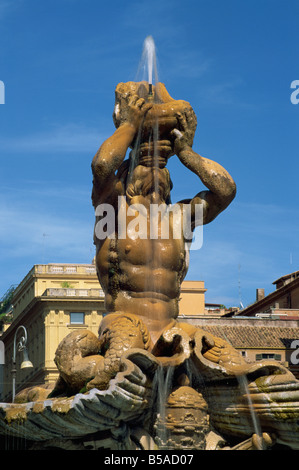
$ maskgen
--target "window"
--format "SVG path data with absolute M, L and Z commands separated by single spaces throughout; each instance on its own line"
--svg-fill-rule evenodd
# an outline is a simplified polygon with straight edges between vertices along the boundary
M 261 353 L 256 355 L 256 360 L 269 359 L 273 359 L 277 361 L 279 361 L 281 360 L 281 356 L 280 354 L 270 353 Z
M 73 324 L 84 324 L 85 322 L 85 314 L 81 312 L 74 312 L 70 313 L 70 323 Z

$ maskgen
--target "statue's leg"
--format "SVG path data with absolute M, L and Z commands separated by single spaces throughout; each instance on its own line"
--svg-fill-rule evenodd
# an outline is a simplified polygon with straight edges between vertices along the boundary
M 95 377 L 87 385 L 87 390 L 94 388 L 102 390 L 107 389 L 110 380 L 115 377 L 119 369 L 120 359 L 124 352 L 133 348 L 148 349 L 150 342 L 150 336 L 146 327 L 143 323 L 137 316 L 129 314 L 108 314 L 100 326 L 99 335 L 100 345 L 101 343 L 100 353 L 104 356 L 104 360 L 99 366 Z

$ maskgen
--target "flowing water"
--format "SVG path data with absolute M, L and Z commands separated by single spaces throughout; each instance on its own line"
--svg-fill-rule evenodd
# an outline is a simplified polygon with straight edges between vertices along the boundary
M 128 183 L 132 182 L 132 177 L 134 170 L 139 163 L 139 154 L 140 144 L 148 143 L 148 158 L 151 162 L 150 166 L 152 175 L 152 194 L 150 195 L 152 204 L 156 199 L 159 194 L 159 180 L 157 176 L 159 157 L 158 145 L 159 137 L 159 127 L 158 118 L 152 122 L 152 126 L 149 132 L 147 142 L 142 142 L 143 134 L 141 125 L 136 137 L 130 157 Z M 140 96 L 144 98 L 146 102 L 150 101 L 155 103 L 155 92 L 153 87 L 158 84 L 158 76 L 156 50 L 155 44 L 152 36 L 147 36 L 143 45 L 143 49 L 135 81 L 139 82 L 143 81 L 148 83 L 148 87 L 140 88 Z M 148 226 L 147 241 L 147 254 L 148 264 L 151 268 L 149 278 L 144 280 L 144 291 L 153 292 L 159 292 L 159 285 L 160 281 L 157 281 L 153 269 L 160 269 L 161 263 L 159 244 L 156 239 L 151 239 Z
M 259 443 L 260 443 L 258 451 L 259 450 L 263 450 L 262 441 L 262 433 L 260 425 L 259 419 L 254 408 L 251 398 L 248 384 L 248 380 L 246 376 L 242 375 L 237 377 L 237 378 L 241 392 L 245 394 L 248 404 L 251 418 L 254 431 L 258 438 Z M 229 342 L 228 338 L 224 335 L 224 339 L 229 343 Z
M 167 449 L 168 432 L 166 424 L 166 415 L 167 403 L 168 397 L 171 392 L 173 381 L 174 367 L 169 367 L 165 373 L 162 367 L 159 367 L 156 372 L 154 382 L 154 388 L 156 398 L 157 396 L 156 409 L 157 416 L 156 425 L 156 440 L 160 448 Z
M 238 377 L 238 381 L 240 386 L 241 391 L 245 394 L 246 398 L 247 399 L 251 417 L 252 422 L 254 431 L 258 438 L 257 440 L 258 444 L 258 450 L 263 450 L 262 437 L 262 433 L 258 417 L 256 413 L 252 402 L 248 384 L 248 380 L 246 376 L 244 375 L 243 375 Z
M 149 93 L 147 93 L 143 96 L 146 101 L 152 100 L 151 101 L 155 102 L 155 94 L 151 94 L 151 87 L 158 84 L 158 75 L 156 51 L 156 47 L 152 36 L 147 36 L 144 42 L 142 54 L 135 81 L 146 81 L 149 85 Z M 149 147 L 153 147 L 153 166 L 158 168 L 158 152 L 157 143 L 159 139 L 159 124 L 157 119 L 152 125 L 152 127 L 148 141 Z M 142 128 L 140 128 L 138 133 L 131 157 L 131 161 L 130 170 L 132 171 L 138 163 L 138 149 L 141 142 L 140 140 Z M 155 189 L 157 192 L 158 186 L 156 183 Z M 157 182 L 158 178 L 155 178 L 155 182 Z
M 153 37 L 149 36 L 144 41 L 142 54 L 137 74 L 136 81 L 146 81 L 149 85 L 149 91 L 143 96 L 146 101 L 152 100 L 155 104 L 155 94 L 151 95 L 151 87 L 159 83 L 158 77 L 156 49 Z M 157 411 L 159 426 L 156 428 L 158 433 L 157 438 L 162 443 L 167 441 L 167 430 L 165 426 L 166 415 L 165 415 L 167 399 L 171 390 L 174 370 L 171 367 L 166 373 L 162 369 L 158 369 L 155 380 L 157 401 Z M 159 188 L 155 168 L 158 168 L 158 150 L 157 143 L 159 139 L 159 125 L 157 120 L 153 125 L 148 139 L 149 148 L 153 148 L 152 166 L 154 185 L 154 192 L 158 195 Z M 243 392 L 247 399 L 254 431 L 262 444 L 262 435 L 258 418 L 255 412 L 249 391 L 247 378 L 243 376 L 238 379 L 241 392 Z M 130 178 L 134 169 L 139 163 L 139 147 L 141 143 L 142 128 L 140 128 L 133 147 L 130 158 L 129 177 Z M 150 247 L 148 258 L 148 263 L 151 263 L 153 270 L 161 268 L 159 252 L 154 239 L 149 242 Z M 153 273 L 145 283 L 145 290 L 159 292 L 159 286 Z M 187 372 L 192 383 L 192 377 L 201 383 L 199 388 L 204 388 L 204 384 L 201 377 L 196 377 L 197 373 L 192 368 L 191 364 L 187 365 Z
M 142 81 L 140 80 L 148 81 L 148 83 L 153 85 L 158 83 L 158 74 L 157 61 L 156 48 L 155 43 L 152 36 L 147 36 L 144 42 L 142 54 L 137 73 L 135 81 Z

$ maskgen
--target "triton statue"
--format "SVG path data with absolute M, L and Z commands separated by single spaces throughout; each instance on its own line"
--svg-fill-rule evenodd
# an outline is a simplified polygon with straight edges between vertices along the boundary
M 229 343 L 199 328 L 178 320 L 180 288 L 188 269 L 189 249 L 196 226 L 208 224 L 231 203 L 236 193 L 235 182 L 221 165 L 197 154 L 192 148 L 196 125 L 196 116 L 188 102 L 171 98 L 163 84 L 159 83 L 152 87 L 146 82 L 119 83 L 116 88 L 114 114 L 115 132 L 102 145 L 92 161 L 93 183 L 92 199 L 96 216 L 94 235 L 98 279 L 104 291 L 106 312 L 100 324 L 98 337 L 87 330 L 74 330 L 58 346 L 55 359 L 60 376 L 51 393 L 41 386 L 27 389 L 17 395 L 16 403 L 0 406 L 0 429 L 28 437 L 33 441 L 47 441 L 52 448 L 56 439 L 60 439 L 58 446 L 78 446 L 78 440 L 87 441 L 97 435 L 97 448 L 124 449 L 142 448 L 140 434 L 149 436 L 160 449 L 252 449 L 273 447 L 277 442 L 298 450 L 299 383 L 287 368 L 274 361 L 247 362 Z M 167 166 L 168 159 L 173 155 L 204 184 L 205 189 L 187 199 L 174 204 L 176 210 L 172 211 L 171 196 L 172 183 Z M 157 387 L 159 374 L 169 379 L 169 392 L 165 398 L 165 413 L 159 412 L 157 402 L 161 392 Z M 255 412 L 263 433 L 259 434 L 251 415 Z M 190 216 L 190 230 L 185 231 L 186 213 Z
M 116 97 L 114 113 L 115 132 L 101 146 L 92 162 L 93 180 L 92 200 L 96 210 L 103 204 L 110 204 L 117 214 L 119 210 L 118 203 L 119 197 L 123 196 L 126 212 L 129 207 L 144 207 L 145 224 L 149 225 L 150 205 L 169 205 L 172 184 L 166 164 L 169 158 L 176 154 L 182 164 L 197 175 L 207 188 L 189 199 L 177 203 L 180 207 L 190 205 L 192 230 L 199 223 L 208 224 L 233 201 L 236 190 L 235 183 L 225 169 L 218 164 L 197 154 L 192 150 L 192 146 L 196 125 L 196 115 L 188 102 L 172 99 L 163 84 L 158 84 L 152 89 L 153 99 L 149 93 L 147 82 L 120 83 L 116 89 Z M 124 236 L 120 239 L 117 224 L 114 232 L 99 240 L 95 233 L 96 255 L 96 263 L 99 280 L 105 293 L 107 314 L 101 325 L 101 337 L 105 336 L 111 329 L 110 325 L 122 324 L 124 329 L 113 328 L 114 333 L 123 337 L 125 330 L 130 331 L 128 347 L 140 346 L 141 336 L 143 340 L 143 347 L 151 352 L 164 330 L 175 325 L 175 320 L 179 312 L 180 287 L 188 268 L 188 241 L 184 236 L 183 229 L 180 237 L 174 238 L 172 225 L 167 239 L 152 239 L 150 228 L 146 237 L 136 237 L 136 233 L 129 230 L 130 219 L 128 219 Z M 196 204 L 202 206 L 202 220 L 197 221 L 195 215 Z M 88 386 L 99 386 L 102 370 Z M 155 221 L 157 233 L 161 232 L 162 219 L 157 217 Z M 132 149 L 129 158 L 125 160 L 128 148 Z M 109 363 L 109 349 L 106 354 L 106 362 Z M 137 331 L 133 336 L 131 329 Z M 96 225 L 101 218 L 97 217 Z M 131 165 L 134 157 L 135 164 Z

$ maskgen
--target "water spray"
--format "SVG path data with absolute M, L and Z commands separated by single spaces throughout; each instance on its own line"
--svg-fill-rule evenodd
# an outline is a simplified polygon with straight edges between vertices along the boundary
M 153 98 L 153 75 L 154 73 L 156 79 L 157 72 L 156 67 L 156 57 L 155 44 L 153 39 L 152 36 L 147 36 L 144 42 L 144 57 L 146 62 L 148 74 L 148 78 L 149 88 L 148 98 L 151 99 Z
M 149 98 L 153 96 L 152 83 L 149 83 L 149 91 L 148 96 Z

